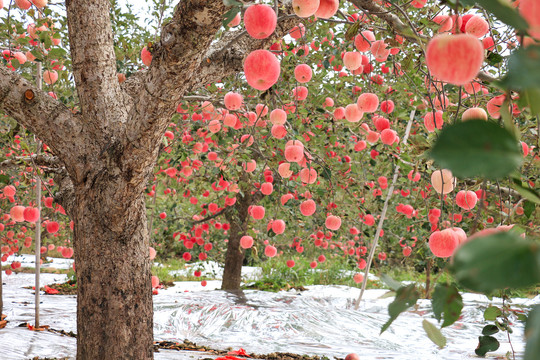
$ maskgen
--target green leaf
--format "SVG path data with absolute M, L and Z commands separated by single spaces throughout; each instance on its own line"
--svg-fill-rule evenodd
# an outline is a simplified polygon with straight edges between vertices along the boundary
M 236 6 L 232 8 L 224 15 L 223 26 L 225 27 L 233 20 L 236 15 L 240 10 L 240 8 Z M 236 5 L 237 1 L 231 0 L 224 0 L 225 5 Z M 227 2 L 230 2 L 230 4 L 227 4 Z
M 345 34 L 345 38 L 347 41 L 351 41 L 359 32 L 361 22 L 359 21 L 357 21 L 351 25 L 347 30 Z
M 526 48 L 521 47 L 513 52 L 508 59 L 508 71 L 505 77 L 500 82 L 501 85 L 507 89 L 520 90 L 540 88 L 540 46 L 535 46 L 531 45 Z
M 502 178 L 521 165 L 523 158 L 516 139 L 509 131 L 492 122 L 480 120 L 472 120 L 448 126 L 444 128 L 432 149 L 430 155 L 440 166 L 451 170 L 456 177 L 471 177 Z
M 385 284 L 392 290 L 396 291 L 401 287 L 404 285 L 395 280 L 388 275 L 383 273 L 380 277 L 380 280 Z
M 521 288 L 534 285 L 540 282 L 540 253 L 538 243 L 522 238 L 513 231 L 496 233 L 471 240 L 461 246 L 454 255 L 451 270 L 460 284 L 469 289 L 480 292 L 488 293 L 494 290 L 508 288 Z
M 498 340 L 491 336 L 480 336 L 479 338 L 479 342 L 478 346 L 475 350 L 475 353 L 479 356 L 485 356 L 487 352 L 491 351 L 495 351 L 499 348 L 499 344 Z
M 422 325 L 429 339 L 438 346 L 440 347 L 438 348 L 443 348 L 446 344 L 447 340 L 437 327 L 430 322 L 425 319 L 422 321 Z
M 510 5 L 510 2 L 503 0 L 463 0 L 459 3 L 466 6 L 471 6 L 476 3 L 492 14 L 498 19 L 508 25 L 516 29 L 521 30 L 527 30 L 528 26 L 527 22 L 523 19 L 517 10 Z
M 389 304 L 388 308 L 389 312 L 390 318 L 383 326 L 381 329 L 381 333 L 384 332 L 399 315 L 401 313 L 416 303 L 419 297 L 419 294 L 414 283 L 409 285 L 401 287 L 397 291 L 396 296 L 393 302 Z
M 525 351 L 524 360 L 537 360 L 540 353 L 540 305 L 536 305 L 529 314 L 525 328 L 525 337 L 527 341 Z
M 484 312 L 484 319 L 488 321 L 492 321 L 496 320 L 497 317 L 502 315 L 502 313 L 500 309 L 498 307 L 494 306 L 489 306 Z M 490 335 L 488 334 L 483 334 L 486 335 Z
M 444 313 L 444 320 L 441 328 L 451 325 L 457 320 L 461 314 L 461 311 L 463 307 L 463 303 L 462 298 L 456 286 L 447 284 L 437 284 L 432 297 L 432 306 L 435 317 L 439 322 L 441 319 L 441 314 Z
M 483 335 L 487 336 L 492 335 L 496 333 L 499 332 L 499 328 L 495 325 L 487 325 L 483 328 L 482 332 L 482 336 Z
M 530 88 L 526 90 L 521 93 L 521 97 L 523 97 L 526 99 L 532 115 L 534 116 L 540 114 L 540 87 L 536 87 L 538 88 Z
M 486 60 L 489 65 L 494 66 L 502 62 L 503 61 L 503 57 L 499 54 L 491 52 L 490 52 Z
M 523 205 L 524 213 L 524 215 L 528 218 L 530 218 L 536 207 L 535 206 L 531 201 L 525 201 Z
M 326 179 L 329 180 L 331 179 L 332 175 L 331 171 L 329 167 L 324 167 L 321 173 L 321 176 Z
M 10 184 L 10 177 L 8 175 L 2 174 L 0 176 L 0 183 L 6 184 Z
M 526 199 L 533 203 L 538 204 L 540 204 L 540 196 L 534 189 L 530 189 L 526 184 L 525 187 L 521 181 L 521 180 L 513 178 L 512 181 L 513 179 L 512 187 L 521 195 Z

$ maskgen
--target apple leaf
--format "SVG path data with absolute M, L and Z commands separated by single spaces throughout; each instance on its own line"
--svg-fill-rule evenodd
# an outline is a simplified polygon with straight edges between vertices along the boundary
M 438 139 L 432 149 L 430 155 L 440 166 L 451 170 L 454 175 L 462 178 L 479 176 L 494 179 L 505 177 L 522 164 L 523 158 L 516 139 L 509 131 L 492 122 L 480 120 L 472 120 L 448 126 L 442 130 Z
M 388 308 L 390 316 L 390 319 L 385 323 L 381 329 L 381 334 L 385 331 L 399 315 L 401 313 L 409 308 L 415 304 L 419 298 L 419 294 L 414 283 L 409 285 L 399 288 L 396 293 L 396 296 L 393 302 L 389 304 Z
M 434 343 L 442 349 L 445 345 L 446 347 L 447 340 L 437 327 L 430 322 L 425 319 L 422 321 L 422 325 L 429 339 Z
M 511 231 L 507 231 L 481 237 L 468 241 L 459 248 L 454 255 L 451 271 L 459 283 L 470 290 L 486 293 L 496 290 L 507 288 L 522 288 L 540 283 L 540 248 L 538 243 L 523 238 Z
M 479 342 L 478 346 L 475 350 L 475 353 L 479 356 L 485 356 L 487 352 L 494 351 L 498 349 L 500 345 L 497 339 L 491 336 L 480 336 L 479 338 Z
M 527 341 L 525 351 L 524 360 L 534 360 L 538 359 L 538 354 L 540 354 L 540 305 L 536 305 L 529 313 L 525 328 L 525 337 Z
M 444 313 L 444 320 L 441 328 L 451 325 L 459 318 L 463 305 L 462 298 L 456 286 L 447 284 L 437 284 L 437 285 L 432 296 L 432 306 L 435 317 L 438 321 L 442 320 L 440 315 Z

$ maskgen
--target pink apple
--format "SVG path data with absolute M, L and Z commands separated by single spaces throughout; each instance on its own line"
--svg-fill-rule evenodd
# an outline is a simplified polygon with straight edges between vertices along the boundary
M 320 4 L 315 14 L 316 17 L 321 18 L 329 19 L 330 18 L 336 14 L 339 7 L 339 0 L 320 0 Z
M 244 23 L 246 30 L 250 36 L 256 39 L 263 39 L 269 37 L 275 30 L 277 22 L 277 17 L 273 8 L 267 5 L 261 4 L 256 4 L 248 7 L 244 14 Z
M 296 15 L 300 17 L 305 18 L 309 17 L 315 14 L 315 13 L 318 9 L 320 4 L 320 0 L 293 0 L 292 2 L 293 10 Z
M 255 50 L 247 56 L 244 62 L 244 71 L 248 84 L 254 88 L 262 91 L 266 90 L 276 83 L 280 74 L 280 61 L 270 51 L 264 50 Z
M 476 107 L 468 109 L 462 113 L 462 121 L 465 121 L 475 119 L 488 120 L 488 116 L 485 110 L 481 108 Z
M 468 34 L 449 35 L 448 33 L 434 36 L 427 45 L 426 54 L 426 60 L 427 66 L 430 72 L 436 79 L 456 85 L 464 85 L 472 81 L 477 75 L 480 70 L 484 60 L 484 49 L 481 42 L 475 36 Z
M 440 231 L 436 231 L 432 233 L 429 239 L 429 247 L 433 254 L 437 257 L 446 258 L 452 256 L 455 250 L 459 244 L 459 239 L 455 232 L 451 229 L 447 229 Z

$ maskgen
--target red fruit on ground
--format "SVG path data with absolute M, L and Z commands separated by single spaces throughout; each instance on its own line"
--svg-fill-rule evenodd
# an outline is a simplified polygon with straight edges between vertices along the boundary
M 277 22 L 277 17 L 273 8 L 267 5 L 261 4 L 256 4 L 248 7 L 244 14 L 244 23 L 246 30 L 250 36 L 256 39 L 264 39 L 271 35 L 275 30 Z
M 276 56 L 266 50 L 255 50 L 247 56 L 244 62 L 244 71 L 248 84 L 254 88 L 261 91 L 266 90 L 276 83 L 280 74 L 280 63 Z
M 156 276 L 152 276 L 151 279 L 152 288 L 155 288 L 159 286 L 159 278 Z
M 475 36 L 468 34 L 449 35 L 448 33 L 434 36 L 427 45 L 426 54 L 426 60 L 427 66 L 431 74 L 438 80 L 450 83 L 456 85 L 464 85 L 470 82 L 476 77 L 480 70 L 484 60 L 484 51 L 482 43 Z
M 455 250 L 459 244 L 459 239 L 455 232 L 451 229 L 447 229 L 440 231 L 436 231 L 432 233 L 429 239 L 429 247 L 433 254 L 437 257 L 446 258 L 452 256 Z

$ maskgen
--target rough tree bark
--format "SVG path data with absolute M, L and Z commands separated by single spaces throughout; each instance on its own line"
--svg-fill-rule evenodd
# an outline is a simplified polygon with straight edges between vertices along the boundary
M 234 210 L 226 212 L 225 216 L 230 225 L 229 233 L 223 277 L 221 290 L 239 290 L 241 282 L 241 274 L 243 262 L 246 250 L 240 247 L 240 238 L 246 234 L 249 218 L 248 210 L 249 206 L 254 205 L 262 198 L 261 192 L 251 193 L 252 189 L 248 188 L 241 189 L 245 196 L 237 196 L 237 201 L 234 205 Z M 251 185 L 245 173 L 242 179 L 243 187 L 250 187 Z
M 154 59 L 148 70 L 138 73 L 120 86 L 117 78 L 108 0 L 66 0 L 70 48 L 75 82 L 80 108 L 76 114 L 17 74 L 0 64 L 0 110 L 30 130 L 49 146 L 65 168 L 65 176 L 60 172 L 56 180 L 60 189 L 56 196 L 74 222 L 74 242 L 78 287 L 77 310 L 77 359 L 153 359 L 153 315 L 150 278 L 149 241 L 143 193 L 157 159 L 160 140 L 178 104 L 187 92 L 241 70 L 243 58 L 254 49 L 267 48 L 298 23 L 298 18 L 283 16 L 274 35 L 264 40 L 253 40 L 239 32 L 227 34 L 211 46 L 227 8 L 221 0 L 182 0 L 174 10 L 171 21 L 163 26 L 160 40 L 150 48 Z

